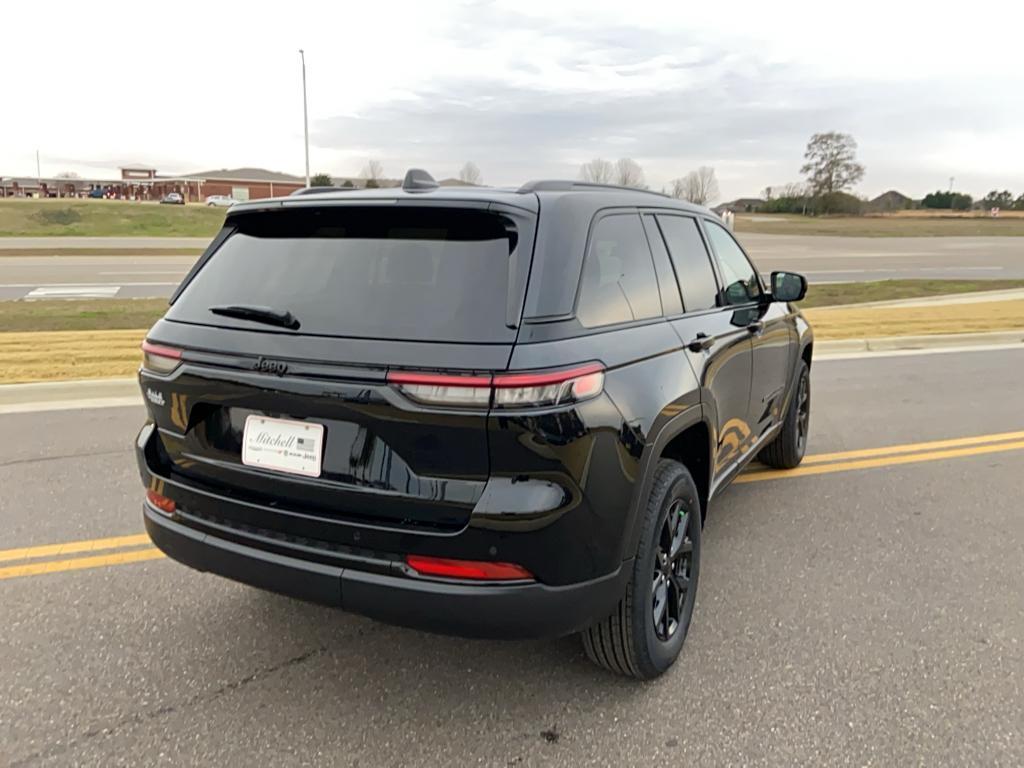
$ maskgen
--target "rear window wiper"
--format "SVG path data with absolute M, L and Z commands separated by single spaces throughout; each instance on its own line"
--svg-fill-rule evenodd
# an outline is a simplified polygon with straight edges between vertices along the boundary
M 300 321 L 289 311 L 276 310 L 270 307 L 247 305 L 221 305 L 209 307 L 209 311 L 214 314 L 219 315 L 269 324 L 296 330 L 300 327 Z

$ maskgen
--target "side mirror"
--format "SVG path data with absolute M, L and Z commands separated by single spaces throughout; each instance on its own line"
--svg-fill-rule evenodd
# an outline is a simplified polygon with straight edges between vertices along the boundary
M 802 300 L 805 296 L 807 291 L 807 282 L 804 276 L 796 273 L 780 271 L 771 272 L 772 300 L 783 302 L 794 302 Z

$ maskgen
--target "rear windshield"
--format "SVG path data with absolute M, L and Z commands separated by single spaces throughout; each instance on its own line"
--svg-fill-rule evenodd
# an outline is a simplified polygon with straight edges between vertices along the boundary
M 485 211 L 436 207 L 413 208 L 396 206 L 342 207 L 275 211 L 241 215 L 228 222 L 240 228 L 220 246 L 178 298 L 166 316 L 175 321 L 252 329 L 279 330 L 271 325 L 210 312 L 211 307 L 239 306 L 268 308 L 278 313 L 289 312 L 299 322 L 297 333 L 368 338 L 478 342 L 506 342 L 514 340 L 516 330 L 506 327 L 510 256 L 518 243 L 515 228 L 505 217 Z

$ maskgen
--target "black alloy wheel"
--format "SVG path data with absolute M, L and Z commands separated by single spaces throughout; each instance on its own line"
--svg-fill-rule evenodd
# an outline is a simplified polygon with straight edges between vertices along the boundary
M 670 668 L 682 650 L 694 609 L 700 569 L 702 526 L 701 501 L 697 486 L 688 468 L 677 461 L 662 458 L 658 462 L 645 506 L 636 554 L 631 563 L 631 577 L 624 596 L 609 616 L 596 622 L 582 633 L 584 649 L 591 660 L 611 671 L 645 680 L 656 678 Z
M 655 633 L 659 640 L 667 642 L 674 636 L 681 624 L 688 621 L 692 611 L 695 592 L 690 589 L 693 551 L 693 541 L 689 533 L 696 516 L 684 508 L 683 500 L 677 499 L 672 503 L 662 527 L 655 557 L 652 591 L 653 610 L 652 615 Z

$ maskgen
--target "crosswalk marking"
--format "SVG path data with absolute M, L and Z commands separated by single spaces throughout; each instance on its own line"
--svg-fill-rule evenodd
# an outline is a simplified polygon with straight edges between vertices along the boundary
M 112 298 L 116 296 L 121 286 L 117 285 L 69 285 L 67 286 L 43 286 L 37 287 L 27 293 L 24 298 L 29 299 L 76 298 Z

